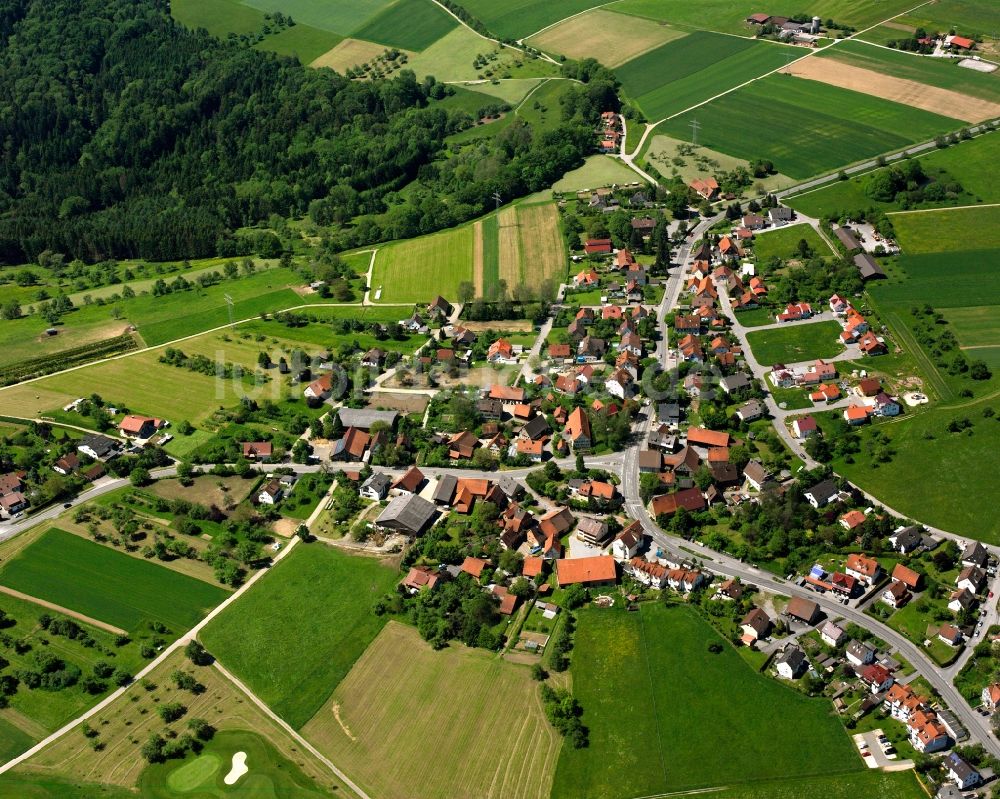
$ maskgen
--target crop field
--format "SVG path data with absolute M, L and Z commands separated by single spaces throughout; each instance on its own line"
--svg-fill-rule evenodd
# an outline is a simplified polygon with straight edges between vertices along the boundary
M 960 345 L 966 356 L 974 360 L 978 359 L 986 362 L 995 374 L 1000 374 L 1000 306 L 973 306 L 947 309 L 946 318 L 954 330 Z
M 563 741 L 543 716 L 537 685 L 526 666 L 512 664 L 487 651 L 455 644 L 435 652 L 413 628 L 391 621 L 365 652 L 335 692 L 303 729 L 303 734 L 373 796 L 389 799 L 405 799 L 414 795 L 414 785 L 419 785 L 420 799 L 447 799 L 458 796 L 494 799 L 548 799 L 554 767 Z
M 516 48 L 501 48 L 463 25 L 457 27 L 421 52 L 410 58 L 406 66 L 417 74 L 418 78 L 432 74 L 441 82 L 491 79 L 548 77 L 559 75 L 559 68 L 548 62 L 527 56 Z M 489 62 L 492 75 L 485 75 L 486 70 L 477 71 L 473 65 L 477 55 L 495 54 L 495 58 Z
M 664 122 L 662 132 L 690 142 L 692 134 L 690 123 L 696 119 L 700 123 L 698 143 L 743 159 L 768 158 L 778 171 L 794 178 L 805 178 L 920 141 L 959 127 L 958 121 L 851 91 L 786 75 L 775 75 L 762 79 L 690 112 Z
M 787 327 L 776 328 L 748 333 L 747 338 L 757 360 L 764 365 L 783 363 L 793 363 L 821 358 L 830 358 L 843 352 L 844 348 L 838 339 L 841 328 L 837 322 L 831 320 L 814 323 L 789 323 Z
M 390 5 L 393 0 L 240 0 L 241 4 L 266 12 L 278 11 L 291 16 L 296 22 L 344 35 L 351 34 Z
M 960 67 L 953 60 L 928 57 L 919 57 L 899 51 L 869 45 L 860 40 L 841 42 L 835 47 L 817 54 L 816 60 L 833 60 L 902 78 L 953 91 L 973 97 L 1000 103 L 1000 76 L 997 72 L 987 73 Z
M 926 799 L 927 795 L 911 770 L 888 772 L 866 769 L 865 771 L 825 777 L 798 777 L 757 783 L 708 792 L 706 796 L 712 799 L 800 799 L 804 796 L 821 795 L 826 799 L 855 799 L 860 796 L 877 796 L 881 799 Z
M 528 44 L 543 51 L 561 54 L 574 59 L 592 57 L 599 52 L 604 53 L 600 59 L 607 67 L 614 68 L 639 55 L 662 44 L 685 35 L 683 31 L 632 16 L 597 8 L 561 22 L 528 40 Z
M 960 35 L 972 37 L 979 35 L 988 38 L 1000 27 L 1000 10 L 992 0 L 942 0 L 938 3 L 922 5 L 909 13 L 894 20 L 894 24 L 915 27 L 923 27 L 930 31 L 939 30 L 946 33 L 954 26 Z M 902 32 L 897 29 L 892 37 L 886 34 L 886 38 L 900 38 Z M 882 30 L 872 33 L 884 34 Z M 867 35 L 863 38 L 871 38 L 875 38 Z
M 318 760 L 303 750 L 215 667 L 194 667 L 180 650 L 170 655 L 150 676 L 151 690 L 138 683 L 89 721 L 99 733 L 100 749 L 81 744 L 83 737 L 76 732 L 64 736 L 0 778 L 0 795 L 40 799 L 144 797 L 171 799 L 181 796 L 215 797 L 208 785 L 200 785 L 197 793 L 165 792 L 178 783 L 171 773 L 183 769 L 181 777 L 190 777 L 195 756 L 168 761 L 168 765 L 152 767 L 139 754 L 140 745 L 154 732 L 161 732 L 164 726 L 154 709 L 160 704 L 178 700 L 188 708 L 186 716 L 174 726 L 182 733 L 188 718 L 204 718 L 219 730 L 216 737 L 206 746 L 205 753 L 222 755 L 235 742 L 248 753 L 249 775 L 269 776 L 282 790 L 269 792 L 266 782 L 249 794 L 241 792 L 241 783 L 225 792 L 224 796 L 257 799 L 268 797 L 300 797 L 312 799 L 315 793 L 297 793 L 295 789 L 323 790 L 322 796 L 350 794 Z M 169 675 L 178 668 L 192 674 L 206 689 L 196 694 L 176 687 Z M 69 791 L 70 781 L 85 787 L 79 794 Z
M 485 24 L 492 33 L 503 39 L 520 39 L 528 37 L 561 20 L 602 4 L 602 0 L 547 0 L 541 3 L 534 0 L 462 0 L 461 4 L 475 17 Z
M 171 14 L 178 22 L 192 29 L 204 28 L 211 34 L 223 38 L 230 32 L 241 34 L 256 33 L 264 23 L 263 12 L 232 0 L 172 0 L 170 7 Z
M 829 58 L 809 57 L 798 61 L 783 69 L 783 73 L 866 94 L 876 98 L 901 104 L 933 113 L 946 115 L 970 123 L 978 123 L 1000 115 L 1000 104 L 996 100 L 972 97 L 954 90 L 928 85 L 919 81 L 886 74 L 864 67 Z
M 385 45 L 353 38 L 347 38 L 342 40 L 333 47 L 316 56 L 310 64 L 313 68 L 327 67 L 339 73 L 343 74 L 353 67 L 359 66 L 370 61 L 383 53 L 387 49 Z
M 205 627 L 202 636 L 204 646 L 292 726 L 299 728 L 315 714 L 386 622 L 372 613 L 373 601 L 392 589 L 400 576 L 372 559 L 345 555 L 323 545 L 300 547 L 281 562 L 248 593 Z
M 592 608 L 579 612 L 572 667 L 574 693 L 584 710 L 583 721 L 590 729 L 589 749 L 563 748 L 556 773 L 553 799 L 617 799 L 623 796 L 648 796 L 713 786 L 731 786 L 779 777 L 833 775 L 864 769 L 828 700 L 809 698 L 753 671 L 730 645 L 691 609 L 644 603 L 638 613 Z M 607 689 L 624 672 L 637 682 L 627 694 Z M 705 653 L 709 643 L 723 642 L 723 650 L 716 654 Z
M 430 302 L 437 293 L 455 299 L 459 283 L 473 280 L 473 234 L 471 224 L 426 236 L 396 243 L 380 248 L 377 254 L 372 279 L 372 290 L 382 289 L 381 302 Z
M 789 52 L 787 46 L 704 32 L 697 32 L 681 39 L 667 43 L 624 64 L 616 72 L 626 92 L 650 120 L 659 120 L 686 110 L 720 93 L 786 64 Z
M 962 185 L 964 193 L 954 200 L 941 201 L 941 206 L 1000 202 L 1000 186 L 991 176 L 992 165 L 1000 158 L 1000 135 L 985 134 L 949 147 L 917 156 L 925 173 L 933 175 L 943 170 Z M 786 203 L 805 214 L 816 218 L 838 214 L 843 210 L 873 207 L 888 211 L 900 209 L 898 203 L 873 201 L 864 191 L 865 175 L 843 181 L 837 181 L 823 188 L 791 198 Z
M 52 528 L 0 568 L 0 584 L 128 630 L 135 630 L 146 621 L 161 621 L 178 634 L 189 629 L 208 611 L 224 599 L 230 593 L 222 588 L 129 556 L 63 531 Z
M 426 48 L 458 26 L 458 21 L 441 7 L 428 0 L 398 0 L 351 33 L 354 37 L 390 46 L 419 51 Z
M 40 315 L 34 314 L 17 319 L 0 321 L 0 367 L 45 356 L 110 339 L 124 334 L 129 326 L 126 320 L 113 320 L 111 308 L 95 306 L 82 307 L 62 317 L 56 327 L 57 335 L 45 335 L 51 324 Z
M 567 173 L 553 185 L 553 190 L 559 192 L 574 192 L 614 185 L 645 184 L 645 180 L 621 161 L 606 155 L 595 155 L 587 158 L 584 165 Z
M 611 7 L 616 11 L 667 22 L 693 29 L 709 29 L 732 34 L 748 35 L 752 32 L 745 21 L 748 16 L 761 11 L 759 3 L 749 0 L 705 0 L 693 4 L 685 0 L 622 0 Z M 886 0 L 876 3 L 866 0 L 806 0 L 796 6 L 796 13 L 815 14 L 860 28 L 867 27 L 913 6 L 909 0 Z
M 765 262 L 772 257 L 777 257 L 785 260 L 793 258 L 801 258 L 799 250 L 799 242 L 804 239 L 816 256 L 830 256 L 835 255 L 829 244 L 823 239 L 810 224 L 795 224 L 756 234 L 753 240 L 753 250 L 759 261 Z
M 501 279 L 505 281 L 506 285 L 511 289 L 521 281 L 522 253 L 522 243 L 519 228 L 519 212 L 514 206 L 508 206 L 498 213 L 495 220 L 497 237 L 496 253 L 498 257 L 498 270 L 494 282 Z M 491 261 L 488 257 L 491 247 L 490 241 L 484 237 L 484 287 L 488 297 L 491 286 L 489 281 L 493 277 L 485 266 Z
M 891 219 L 897 235 L 897 240 L 903 252 L 908 254 L 945 253 L 970 249 L 1000 248 L 1000 205 L 971 208 L 960 208 L 951 210 L 903 212 L 892 214 Z
M 474 284 L 477 297 L 487 296 L 487 292 L 495 288 L 500 280 L 500 243 L 498 214 L 492 214 L 478 221 L 475 225 L 475 275 Z M 509 209 L 505 209 L 505 214 L 509 214 Z
M 308 65 L 340 42 L 342 37 L 332 32 L 302 24 L 298 24 L 267 37 L 255 46 L 260 49 L 273 52 L 279 55 L 294 56 L 304 65 Z

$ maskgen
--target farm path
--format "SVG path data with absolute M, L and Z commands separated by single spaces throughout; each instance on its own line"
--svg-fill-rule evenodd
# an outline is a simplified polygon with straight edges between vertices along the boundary
M 378 250 L 378 248 L 373 248 L 371 251 L 371 255 L 366 276 L 366 288 L 363 296 L 362 303 L 363 306 L 374 305 L 370 299 L 371 287 L 373 271 Z
M 518 40 L 519 43 L 524 43 L 529 39 L 539 35 L 550 29 L 570 20 L 583 15 L 589 12 L 606 6 L 615 4 L 618 0 L 609 0 L 611 1 L 595 6 L 591 7 L 556 21 Z
M 888 211 L 885 215 L 904 215 L 911 214 L 932 213 L 948 211 L 975 209 L 994 207 L 1000 207 L 1000 203 L 988 203 L 986 204 L 977 204 L 937 208 L 919 209 L 895 211 Z
M 245 695 L 261 710 L 297 742 L 301 746 L 329 769 L 361 799 L 373 799 L 355 783 L 332 762 L 318 750 L 285 721 L 275 713 L 241 681 L 217 660 L 212 664 L 219 672 Z
M 86 623 L 98 628 L 117 635 L 127 635 L 127 631 L 113 625 L 59 605 L 2 585 L 0 585 L 0 593 L 8 595 L 46 608 Z
M 502 48 L 506 48 L 520 50 L 520 49 L 484 35 L 470 26 L 449 8 L 437 0 L 432 0 L 436 5 L 456 20 L 462 26 L 473 32 L 473 33 L 486 41 L 492 42 Z M 540 58 L 554 65 L 559 66 L 559 62 L 544 53 L 540 53 Z

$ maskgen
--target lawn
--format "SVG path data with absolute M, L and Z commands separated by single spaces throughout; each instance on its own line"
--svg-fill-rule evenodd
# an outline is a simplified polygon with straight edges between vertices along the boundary
M 392 0 L 351 0 L 347 3 L 343 0 L 268 0 L 239 0 L 243 5 L 252 7 L 264 12 L 279 11 L 290 16 L 298 23 L 302 23 L 343 35 L 350 35 L 391 4 Z
M 661 126 L 665 134 L 688 141 L 692 139 L 691 121 L 698 120 L 698 143 L 748 161 L 765 157 L 772 161 L 777 171 L 794 178 L 806 178 L 918 142 L 961 127 L 958 121 L 848 90 L 787 75 L 773 75 L 753 83 L 690 112 L 674 117 Z
M 618 799 L 785 777 L 831 775 L 861 770 L 863 766 L 826 699 L 811 699 L 752 670 L 729 645 L 692 609 L 644 603 L 639 613 L 592 608 L 579 612 L 572 661 L 574 693 L 584 709 L 583 720 L 590 730 L 590 748 L 578 751 L 564 746 L 556 772 L 553 799 Z M 624 675 L 629 675 L 629 690 L 608 690 Z M 706 651 L 709 644 L 719 642 L 723 648 L 717 655 Z
M 448 33 L 460 23 L 442 7 L 428 0 L 398 0 L 367 21 L 364 26 L 351 33 L 355 37 L 394 47 L 415 51 L 423 50 Z
M 1000 185 L 990 177 L 992 166 L 1000 157 L 1000 136 L 987 134 L 943 149 L 939 149 L 917 156 L 926 174 L 939 174 L 943 170 L 962 185 L 964 193 L 955 199 L 934 204 L 942 206 L 1000 202 Z M 864 191 L 867 176 L 858 176 L 845 181 L 834 182 L 823 188 L 805 193 L 787 200 L 787 204 L 807 215 L 817 217 L 838 215 L 845 210 L 857 210 L 872 207 L 888 211 L 901 209 L 898 203 L 873 201 Z
M 749 332 L 747 338 L 755 356 L 760 363 L 766 365 L 782 363 L 793 363 L 821 358 L 829 358 L 840 354 L 844 349 L 838 338 L 841 328 L 837 322 L 831 320 L 815 323 L 790 323 L 785 327 L 766 330 Z
M 786 64 L 789 50 L 785 46 L 706 32 L 697 32 L 651 50 L 624 64 L 616 72 L 626 92 L 650 120 L 658 120 L 679 113 L 720 93 Z
M 646 183 L 644 179 L 618 159 L 605 155 L 595 155 L 587 158 L 584 165 L 567 173 L 553 185 L 553 190 L 559 192 L 574 192 L 614 185 L 621 185 L 637 183 Z
M 302 475 L 296 484 L 294 490 L 279 504 L 279 511 L 283 516 L 303 521 L 307 519 L 325 495 L 333 481 L 332 476 L 321 472 Z
M 502 39 L 520 39 L 525 38 L 563 19 L 602 4 L 602 0 L 548 0 L 541 2 L 534 0 L 461 0 L 460 4 L 470 12 L 474 17 L 483 22 L 490 31 Z
M 802 257 L 799 247 L 800 241 L 804 239 L 815 256 L 830 256 L 834 255 L 830 246 L 810 224 L 797 224 L 778 228 L 755 235 L 753 242 L 754 252 L 760 262 L 766 262 L 772 257 L 777 257 L 783 260 Z
M 1000 249 L 1000 205 L 974 208 L 949 209 L 924 212 L 903 212 L 892 214 L 891 220 L 896 230 L 897 240 L 903 252 L 913 255 L 928 253 L 947 253 L 970 249 L 986 250 L 992 248 Z
M 805 796 L 822 796 L 826 799 L 856 799 L 863 796 L 879 797 L 879 799 L 926 799 L 927 795 L 912 770 L 907 770 L 889 773 L 867 769 L 863 772 L 837 775 L 830 777 L 796 777 L 727 788 L 705 794 L 713 799 L 800 799 Z
M 382 289 L 380 302 L 430 302 L 436 293 L 455 300 L 460 282 L 473 280 L 473 234 L 471 224 L 422 237 L 395 243 L 379 249 L 376 257 L 372 280 L 372 290 Z
M 654 24 L 631 15 L 621 14 L 598 8 L 562 22 L 531 38 L 527 44 L 544 51 L 561 54 L 573 59 L 592 57 L 601 52 L 600 60 L 608 67 L 614 68 L 639 55 L 670 40 L 685 36 L 684 32 L 661 24 Z
M 511 664 L 491 652 L 455 644 L 436 652 L 411 627 L 390 622 L 303 731 L 312 743 L 372 795 L 384 799 L 475 797 L 479 799 L 547 799 L 562 740 L 544 718 L 538 698 L 539 685 L 531 679 L 528 666 Z
M 158 621 L 167 625 L 175 635 L 190 628 L 211 609 L 228 596 L 229 592 L 219 587 L 122 553 L 72 534 L 52 528 L 0 568 L 0 584 L 51 602 L 129 631 L 135 631 L 147 621 Z
M 206 626 L 201 637 L 206 647 L 293 727 L 299 728 L 315 714 L 386 622 L 372 613 L 371 606 L 375 599 L 392 589 L 399 576 L 373 559 L 349 556 L 320 544 L 297 548 L 250 592 Z

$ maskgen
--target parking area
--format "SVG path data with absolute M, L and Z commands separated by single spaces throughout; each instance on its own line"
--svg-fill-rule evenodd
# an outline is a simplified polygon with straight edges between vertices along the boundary
M 914 766 L 913 761 L 900 759 L 881 729 L 876 729 L 868 732 L 854 734 L 852 738 L 863 760 L 868 767 L 892 771 L 909 769 Z

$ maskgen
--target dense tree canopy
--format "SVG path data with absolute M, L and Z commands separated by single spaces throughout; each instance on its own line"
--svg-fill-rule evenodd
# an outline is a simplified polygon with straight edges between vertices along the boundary
M 569 125 L 540 137 L 525 125 L 512 125 L 505 135 L 442 160 L 444 138 L 472 120 L 466 112 L 446 111 L 433 101 L 446 93 L 431 77 L 419 83 L 411 71 L 378 82 L 353 82 L 329 70 L 309 70 L 295 61 L 183 28 L 170 18 L 166 0 L 0 0 L 0 260 L 18 262 L 47 250 L 90 261 L 112 256 L 162 259 L 215 254 L 236 229 L 277 215 L 305 214 L 313 200 L 328 202 L 339 219 L 362 218 L 349 237 L 370 240 L 440 228 L 477 214 L 493 190 L 510 197 L 539 188 L 576 163 L 590 143 L 585 125 Z M 421 189 L 402 202 L 396 192 L 416 179 Z

